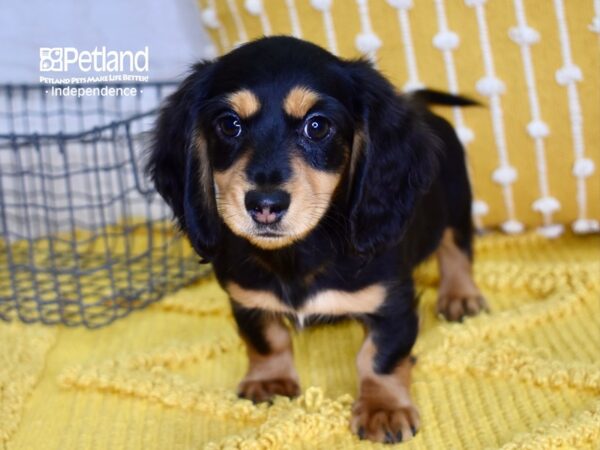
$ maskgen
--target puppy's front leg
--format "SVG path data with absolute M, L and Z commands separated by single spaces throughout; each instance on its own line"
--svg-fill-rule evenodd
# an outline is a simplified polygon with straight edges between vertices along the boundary
M 401 303 L 391 304 L 391 299 L 388 299 L 381 314 L 376 316 L 370 316 L 366 323 L 370 330 L 357 356 L 357 364 L 359 379 L 359 394 L 352 411 L 351 427 L 360 437 L 379 442 L 392 443 L 405 441 L 413 437 L 419 427 L 419 414 L 411 399 L 410 392 L 411 372 L 414 362 L 410 354 L 417 332 L 417 317 L 412 307 L 403 311 L 395 311 Z M 401 302 L 405 299 L 397 298 L 394 302 Z
M 232 302 L 234 315 L 240 334 L 246 345 L 249 364 L 247 374 L 238 386 L 238 395 L 257 403 L 271 400 L 273 396 L 278 395 L 293 397 L 299 395 L 300 391 L 298 376 L 293 363 L 293 357 L 292 344 L 289 332 L 278 316 L 258 309 L 247 309 Z

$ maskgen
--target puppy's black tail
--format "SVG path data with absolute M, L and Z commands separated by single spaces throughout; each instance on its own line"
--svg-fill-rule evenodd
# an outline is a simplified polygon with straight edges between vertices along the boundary
M 454 106 L 483 106 L 479 102 L 467 97 L 448 93 L 431 89 L 423 89 L 412 92 L 410 95 L 414 98 L 426 104 L 432 104 Z

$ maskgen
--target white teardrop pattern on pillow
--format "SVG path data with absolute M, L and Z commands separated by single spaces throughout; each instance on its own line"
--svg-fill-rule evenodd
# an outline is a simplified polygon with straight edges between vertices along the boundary
M 456 132 L 459 139 L 463 145 L 467 145 L 474 140 L 474 133 L 472 129 L 463 125 L 463 126 L 456 127 Z
M 525 26 L 512 27 L 509 31 L 509 37 L 515 42 L 521 45 L 531 45 L 540 41 L 540 36 L 538 32 L 534 29 L 530 27 L 525 25 Z
M 380 39 L 377 36 L 377 35 L 371 32 L 372 33 L 360 33 L 356 38 L 355 43 L 357 48 L 361 53 L 366 54 L 377 51 L 381 47 L 382 43 Z
M 592 21 L 588 28 L 589 28 L 589 30 L 595 33 L 600 34 L 600 16 L 595 16 L 592 20 Z
M 472 202 L 472 211 L 473 215 L 477 216 L 481 216 L 485 215 L 489 213 L 489 205 L 484 201 L 479 199 Z
M 501 224 L 501 227 L 504 232 L 508 234 L 517 234 L 521 233 L 524 229 L 524 225 L 520 222 L 516 220 L 508 220 Z
M 272 28 L 265 9 L 263 4 L 263 0 L 245 0 L 244 6 L 248 13 L 259 18 L 261 24 L 262 32 L 264 36 L 268 36 L 272 34 Z
M 368 0 L 356 0 L 357 9 L 359 14 L 361 31 L 358 34 L 355 39 L 355 46 L 363 55 L 367 56 L 375 67 L 377 66 L 376 54 L 377 50 L 381 47 L 382 43 L 379 37 L 373 32 L 369 10 L 369 4 Z
M 438 49 L 444 51 L 453 50 L 458 47 L 460 43 L 460 39 L 458 35 L 452 31 L 446 30 L 447 31 L 442 31 L 436 34 L 433 39 L 433 45 Z
M 552 213 L 560 209 L 560 203 L 557 199 L 553 197 L 548 196 L 546 197 L 542 197 L 533 202 L 532 206 L 533 210 L 543 213 Z
M 517 172 L 515 168 L 509 165 L 505 165 L 498 168 L 493 172 L 492 177 L 493 181 L 501 185 L 509 185 L 515 182 L 517 178 Z
M 575 233 L 582 234 L 596 232 L 600 231 L 600 224 L 598 221 L 591 219 L 579 219 L 572 223 L 572 229 Z
M 411 9 L 413 6 L 413 0 L 386 0 L 389 5 L 395 8 L 400 9 Z
M 556 71 L 555 76 L 557 83 L 563 86 L 569 85 L 569 83 L 582 81 L 583 78 L 581 70 L 579 67 L 573 64 L 571 64 L 562 67 Z
M 553 224 L 549 225 L 545 225 L 537 228 L 537 233 L 549 239 L 553 239 L 558 237 L 564 233 L 564 226 L 561 224 Z
M 575 161 L 573 168 L 573 175 L 577 177 L 586 178 L 590 176 L 594 173 L 595 169 L 595 164 L 591 159 L 587 158 L 580 158 Z
M 206 8 L 201 13 L 201 18 L 204 25 L 208 28 L 213 29 L 217 29 L 220 25 L 216 12 L 213 8 Z
M 494 76 L 485 76 L 480 79 L 476 84 L 476 88 L 478 92 L 482 95 L 490 97 L 490 96 L 503 94 L 505 91 L 505 86 L 503 82 L 498 78 Z
M 260 15 L 263 9 L 263 7 L 262 0 L 245 0 L 245 1 L 244 5 L 246 10 L 251 14 L 255 16 L 256 16 Z
M 470 7 L 472 7 L 483 6 L 486 2 L 486 0 L 465 0 L 466 5 Z
M 329 11 L 331 7 L 332 3 L 332 0 L 310 0 L 310 3 L 312 7 L 322 12 L 325 11 Z
M 549 128 L 547 124 L 539 119 L 533 119 L 527 126 L 527 131 L 529 135 L 533 138 L 546 138 L 549 134 Z

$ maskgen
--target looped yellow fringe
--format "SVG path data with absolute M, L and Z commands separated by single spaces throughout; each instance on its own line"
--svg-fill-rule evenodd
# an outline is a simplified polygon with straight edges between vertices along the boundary
M 295 355 L 304 393 L 298 399 L 277 398 L 272 405 L 258 405 L 236 398 L 235 389 L 246 368 L 244 349 L 236 333 L 225 295 L 211 278 L 183 290 L 146 309 L 101 330 L 53 328 L 16 323 L 0 324 L 0 441 L 3 449 L 334 449 L 371 448 L 375 445 L 356 439 L 347 427 L 355 391 L 354 357 L 362 338 L 360 327 L 350 322 L 306 330 L 294 336 Z M 421 333 L 414 351 L 418 358 L 412 390 L 422 415 L 423 427 L 415 439 L 397 448 L 414 449 L 600 449 L 600 236 L 576 237 L 567 235 L 553 242 L 530 234 L 519 237 L 491 235 L 477 239 L 475 276 L 492 307 L 492 313 L 457 324 L 446 323 L 434 315 L 437 273 L 434 262 L 425 263 L 416 273 L 421 296 Z

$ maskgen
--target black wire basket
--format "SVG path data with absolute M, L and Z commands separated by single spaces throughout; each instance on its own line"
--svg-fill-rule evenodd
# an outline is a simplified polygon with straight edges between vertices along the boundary
M 113 84 L 109 87 L 136 89 L 136 95 L 103 96 L 53 95 L 52 87 L 45 85 L 0 85 L 0 318 L 6 320 L 19 319 L 26 323 L 39 322 L 47 324 L 82 325 L 93 328 L 107 324 L 157 300 L 166 294 L 205 275 L 209 269 L 201 266 L 186 239 L 176 231 L 170 219 L 170 211 L 145 177 L 143 171 L 144 153 L 159 102 L 174 89 L 175 83 Z M 106 85 L 69 86 L 100 89 Z

